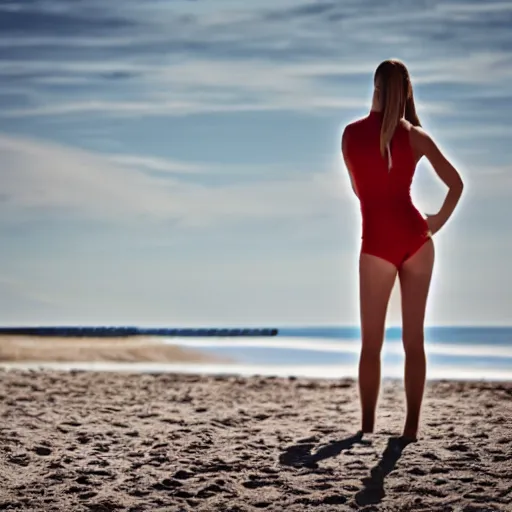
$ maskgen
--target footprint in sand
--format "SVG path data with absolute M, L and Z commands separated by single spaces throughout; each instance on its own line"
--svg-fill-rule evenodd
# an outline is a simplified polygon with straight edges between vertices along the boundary
M 124 508 L 125 507 L 111 500 L 101 500 L 103 501 L 84 505 L 92 512 L 110 512 Z
M 221 493 L 229 492 L 229 490 L 224 487 L 217 484 L 211 484 L 201 489 L 197 494 L 197 498 L 205 499 Z
M 256 502 L 252 505 L 255 507 L 258 508 L 266 508 L 271 505 L 271 502 L 268 502 L 262 501 L 260 502 Z
M 70 421 L 63 422 L 61 425 L 76 427 L 78 427 L 82 425 L 80 422 L 73 420 L 68 420 Z
M 89 491 L 78 495 L 79 499 L 83 500 L 87 500 L 97 496 L 98 493 L 94 491 Z
M 194 476 L 193 474 L 184 470 L 179 470 L 174 474 L 174 478 L 178 479 L 179 480 L 185 480 L 190 478 Z
M 47 456 L 51 455 L 52 451 L 49 447 L 40 445 L 38 446 L 37 446 L 32 450 L 38 455 L 43 456 Z
M 26 453 L 20 453 L 22 454 L 10 455 L 7 460 L 12 463 L 23 467 L 27 467 L 30 463 L 30 458 L 28 454 Z
M 161 491 L 167 491 L 174 490 L 174 489 L 182 487 L 183 483 L 175 479 L 170 479 L 168 478 L 156 483 L 152 486 L 153 489 Z
M 470 449 L 466 444 L 462 443 L 454 443 L 447 447 L 447 450 L 452 451 L 466 452 L 470 450 Z
M 90 437 L 85 433 L 79 433 L 77 436 L 77 441 L 81 444 L 85 444 L 89 443 L 90 439 Z

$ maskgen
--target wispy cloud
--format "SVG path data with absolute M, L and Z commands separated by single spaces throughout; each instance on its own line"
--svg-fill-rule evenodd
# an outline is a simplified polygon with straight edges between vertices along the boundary
M 489 1 L 482 3 L 463 2 L 457 3 L 439 3 L 436 7 L 437 10 L 442 13 L 461 14 L 468 15 L 473 18 L 483 14 L 488 16 L 496 13 L 501 14 L 512 13 L 512 2 L 506 0 L 498 2 Z
M 193 114 L 217 113 L 280 111 L 309 112 L 313 113 L 328 109 L 339 109 L 338 110 L 363 108 L 367 107 L 367 102 L 360 100 L 354 100 L 335 98 L 309 98 L 303 103 L 291 100 L 273 101 L 269 103 L 244 103 L 222 104 L 194 102 L 179 102 L 145 101 L 122 102 L 118 101 L 84 101 L 73 103 L 52 104 L 14 109 L 10 109 L 0 112 L 0 117 L 9 118 L 17 118 L 43 116 L 61 116 L 85 113 L 98 115 L 102 117 L 108 116 L 117 117 L 131 117 L 140 115 L 151 116 L 185 116 Z M 439 111 L 446 112 L 444 108 L 440 106 L 433 106 Z
M 125 154 L 113 154 L 108 156 L 108 160 L 114 163 L 138 169 L 147 169 L 153 171 L 158 171 L 170 175 L 177 173 L 183 174 L 200 173 L 205 173 L 212 168 L 206 164 L 200 165 L 160 158 Z
M 302 222 L 321 217 L 334 219 L 357 203 L 348 185 L 346 172 L 339 160 L 314 172 L 298 174 L 281 169 L 276 176 L 267 169 L 255 166 L 246 170 L 252 177 L 248 183 L 237 179 L 219 186 L 207 186 L 201 180 L 189 181 L 190 176 L 218 175 L 222 172 L 243 175 L 241 166 L 220 166 L 126 154 L 98 154 L 34 140 L 0 136 L 0 153 L 2 157 L 0 172 L 3 187 L 0 210 L 15 223 L 18 218 L 39 218 L 43 215 L 59 215 L 64 212 L 77 219 L 86 218 L 121 225 L 132 222 L 155 222 L 172 220 L 183 226 L 202 226 L 227 223 L 243 224 L 252 220 L 275 221 L 286 219 L 302 219 Z M 471 194 L 481 198 L 490 197 L 506 199 L 512 197 L 511 166 L 496 166 L 487 168 L 471 167 L 464 171 Z M 423 201 L 435 203 L 440 193 L 433 179 L 431 184 L 423 185 Z
M 152 187 L 149 179 L 137 173 L 126 172 L 105 160 L 83 151 L 72 150 L 31 140 L 2 136 L 0 140 L 1 165 L 0 172 L 5 199 L 1 207 L 10 211 L 13 223 L 19 216 L 32 215 L 38 216 L 47 213 L 84 215 L 102 219 L 115 217 L 120 218 L 130 213 L 136 216 L 142 212 L 157 212 L 165 197 L 156 187 Z M 152 197 L 154 201 L 148 201 L 148 196 Z
M 8 210 L 13 222 L 21 215 L 30 217 L 30 211 L 36 216 L 66 213 L 73 216 L 123 224 L 141 219 L 145 222 L 173 219 L 182 225 L 203 226 L 220 222 L 239 223 L 258 219 L 271 221 L 301 217 L 305 220 L 311 217 L 335 214 L 338 202 L 347 192 L 340 175 L 333 169 L 294 178 L 263 180 L 249 184 L 235 184 L 222 187 L 208 187 L 197 183 L 193 184 L 179 179 L 179 174 L 188 169 L 205 171 L 205 166 L 129 155 L 101 155 L 32 140 L 1 136 L 0 141 L 2 160 L 0 171 L 3 187 L 3 200 L 0 204 L 0 210 Z M 176 174 L 163 181 L 140 171 L 141 167 L 160 170 Z
M 49 76 L 44 75 L 44 70 L 51 66 L 41 62 L 35 62 L 0 65 L 0 75 L 28 77 L 40 87 L 34 106 L 12 107 L 0 111 L 0 117 L 62 116 L 83 113 L 127 117 L 140 115 L 155 116 L 182 116 L 201 113 L 268 111 L 291 111 L 315 114 L 328 111 L 363 109 L 367 107 L 369 91 L 350 84 L 343 86 L 343 81 L 362 74 L 370 74 L 373 63 L 347 64 L 336 64 L 327 61 L 308 64 L 293 63 L 282 65 L 262 61 L 254 62 L 216 62 L 191 60 L 184 63 L 170 64 L 166 66 L 109 62 L 93 63 L 61 63 L 53 67 L 53 74 Z M 98 93 L 95 86 L 89 94 L 99 98 L 66 102 L 47 91 L 41 91 L 44 85 L 89 83 L 93 86 L 99 80 L 114 80 L 113 76 L 120 80 L 135 79 L 142 89 L 137 93 L 128 93 L 129 99 L 125 100 L 101 99 L 101 89 Z M 450 106 L 444 101 L 419 101 L 419 107 L 430 113 L 446 115 L 450 112 Z M 340 94 L 337 84 L 331 81 L 335 78 L 345 90 L 345 94 Z
M 253 2 L 241 10 L 226 1 L 213 10 L 194 2 L 178 2 L 172 6 L 154 0 L 141 10 L 135 2 L 127 2 L 120 10 L 117 3 L 71 3 L 54 0 L 46 2 L 12 3 L 18 8 L 7 10 L 0 42 L 0 75 L 2 82 L 22 85 L 33 90 L 30 106 L 13 103 L 1 112 L 4 118 L 88 114 L 114 116 L 162 115 L 179 116 L 201 113 L 268 111 L 294 111 L 312 114 L 332 110 L 358 110 L 367 104 L 371 76 L 376 64 L 376 43 L 382 56 L 400 55 L 409 63 L 415 83 L 425 88 L 421 101 L 434 115 L 447 113 L 447 107 L 431 94 L 427 86 L 442 84 L 488 85 L 495 92 L 508 90 L 511 74 L 508 30 L 496 24 L 510 13 L 510 2 L 478 4 L 463 2 L 425 6 L 420 3 L 402 11 L 373 1 L 283 3 L 278 7 Z M 109 84 L 115 80 L 119 98 L 113 99 Z M 448 55 L 445 48 L 448 35 L 455 38 Z M 429 59 L 421 58 L 424 44 L 429 44 Z M 50 28 L 66 25 L 65 34 Z M 474 30 L 492 23 L 493 30 Z
M 0 5 L 0 32 L 12 35 L 23 35 L 36 32 L 40 35 L 47 34 L 51 35 L 60 34 L 65 36 L 80 34 L 107 34 L 119 29 L 134 28 L 135 20 L 130 20 L 114 14 L 110 11 L 90 9 L 86 11 L 79 2 L 75 2 L 75 9 L 71 9 L 69 5 L 58 2 L 24 2 L 11 2 Z

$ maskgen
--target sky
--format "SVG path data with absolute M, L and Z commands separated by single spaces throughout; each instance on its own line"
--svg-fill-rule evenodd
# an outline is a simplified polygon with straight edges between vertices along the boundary
M 435 236 L 436 260 L 426 319 L 428 325 L 512 325 L 512 235 L 512 156 L 509 149 L 512 111 L 512 1 L 348 1 L 234 0 L 111 0 L 0 0 L 0 325 L 122 325 L 189 326 L 358 325 L 358 259 L 361 230 L 359 208 L 340 155 L 340 136 L 346 124 L 369 113 L 374 69 L 385 58 L 400 58 L 409 67 L 421 123 L 460 172 L 466 188 L 454 216 Z M 441 206 L 446 190 L 426 161 L 418 167 L 411 195 L 421 213 L 434 213 Z M 387 323 L 400 324 L 398 288 L 394 289 Z

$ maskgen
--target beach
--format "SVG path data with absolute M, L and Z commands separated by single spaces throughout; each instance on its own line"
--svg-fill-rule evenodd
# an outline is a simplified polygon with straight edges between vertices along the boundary
M 421 430 L 418 442 L 403 447 L 395 438 L 400 432 L 404 411 L 403 387 L 401 381 L 385 380 L 381 389 L 376 432 L 362 439 L 354 436 L 359 426 L 357 383 L 350 379 L 323 379 L 123 373 L 118 372 L 1 370 L 0 374 L 0 479 L 0 510 L 69 511 L 253 511 L 352 510 L 397 512 L 404 511 L 512 511 L 512 475 L 509 467 L 512 456 L 512 382 L 429 381 L 426 388 Z
M 217 357 L 189 348 L 163 344 L 161 338 L 148 336 L 112 337 L 70 337 L 48 336 L 0 335 L 0 363 L 35 362 L 142 362 L 177 363 L 186 363 L 229 362 L 229 357 Z

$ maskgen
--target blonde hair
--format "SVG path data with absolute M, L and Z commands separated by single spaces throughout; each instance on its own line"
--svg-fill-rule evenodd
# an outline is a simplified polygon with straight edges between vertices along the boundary
M 408 71 L 404 63 L 396 59 L 383 61 L 376 69 L 374 77 L 374 84 L 379 87 L 380 94 L 379 98 L 383 116 L 380 137 L 380 150 L 383 157 L 389 149 L 389 145 L 402 116 L 414 126 L 422 126 L 416 112 L 411 81 Z

